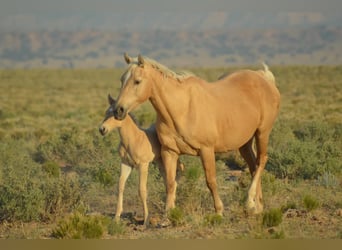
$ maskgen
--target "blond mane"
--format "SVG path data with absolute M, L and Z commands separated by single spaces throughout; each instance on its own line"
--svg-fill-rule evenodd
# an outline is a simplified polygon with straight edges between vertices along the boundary
M 151 68 L 153 68 L 157 70 L 166 78 L 173 78 L 180 82 L 190 77 L 191 77 L 196 75 L 191 72 L 187 71 L 182 71 L 176 72 L 170 69 L 164 65 L 150 58 L 146 57 L 144 57 L 144 62 L 147 63 L 153 67 Z M 134 58 L 134 62 L 136 62 L 139 60 L 136 58 Z

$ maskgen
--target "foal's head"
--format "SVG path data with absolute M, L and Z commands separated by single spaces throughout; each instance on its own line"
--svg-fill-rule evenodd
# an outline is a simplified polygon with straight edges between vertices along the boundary
M 126 63 L 129 65 L 125 73 L 121 77 L 121 88 L 119 96 L 116 103 L 114 111 L 114 115 L 116 119 L 120 120 L 124 119 L 128 112 L 132 111 L 135 107 L 144 102 L 151 96 L 151 81 L 149 81 L 148 66 L 145 62 L 143 58 L 139 55 L 137 59 L 133 59 L 126 54 L 124 55 Z
M 99 132 L 103 135 L 107 134 L 108 133 L 114 129 L 117 128 L 121 127 L 121 123 L 123 123 L 119 120 L 115 119 L 113 111 L 114 111 L 114 107 L 116 103 L 116 102 L 109 94 L 108 97 L 108 102 L 110 106 L 109 107 L 106 111 L 105 113 L 105 117 L 103 121 L 101 126 L 99 128 Z

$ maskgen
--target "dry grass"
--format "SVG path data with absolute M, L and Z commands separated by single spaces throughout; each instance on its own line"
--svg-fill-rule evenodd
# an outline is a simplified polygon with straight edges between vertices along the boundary
M 342 238 L 342 175 L 341 171 L 342 129 L 342 67 L 272 67 L 282 96 L 281 113 L 273 131 L 270 146 L 270 162 L 263 176 L 263 185 L 265 204 L 265 214 L 276 212 L 275 219 L 281 213 L 281 222 L 270 225 L 263 223 L 263 216 L 247 216 L 244 205 L 250 179 L 242 159 L 234 152 L 217 157 L 217 179 L 222 200 L 225 206 L 224 216 L 220 218 L 214 215 L 213 202 L 205 183 L 204 175 L 199 159 L 195 157 L 181 157 L 187 169 L 180 176 L 177 197 L 177 210 L 173 215 L 174 225 L 166 228 L 158 226 L 164 215 L 165 192 L 162 179 L 156 169 L 151 165 L 148 183 L 148 203 L 151 215 L 151 227 L 145 230 L 141 227 L 142 209 L 137 190 L 138 177 L 134 170 L 125 190 L 123 219 L 121 225 L 111 221 L 115 208 L 117 196 L 116 186 L 119 174 L 119 159 L 116 149 L 119 137 L 115 132 L 102 139 L 97 130 L 107 107 L 107 94 L 118 95 L 120 70 L 4 70 L 0 71 L 0 227 L 0 238 L 51 238 L 62 221 L 67 222 L 80 204 L 85 204 L 87 211 L 83 218 L 95 221 L 102 238 L 152 238 L 157 239 L 180 238 L 194 239 L 203 238 L 225 239 L 238 238 Z M 137 119 L 144 126 L 148 126 L 156 116 L 151 105 L 145 104 L 134 112 Z M 209 80 L 214 80 L 225 71 L 231 71 L 235 69 L 193 69 L 195 73 Z M 101 217 L 107 223 L 97 223 L 96 219 Z

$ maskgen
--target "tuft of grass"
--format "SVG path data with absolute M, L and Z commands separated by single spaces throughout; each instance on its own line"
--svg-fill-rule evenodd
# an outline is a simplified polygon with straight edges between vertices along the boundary
M 168 213 L 168 218 L 173 226 L 178 226 L 183 224 L 184 222 L 184 213 L 182 209 L 178 207 L 176 207 L 174 208 L 169 210 Z
M 99 216 L 95 216 L 85 215 L 77 211 L 69 217 L 59 222 L 57 226 L 52 232 L 52 237 L 60 239 L 99 239 L 103 235 L 104 231 L 103 219 Z
M 120 221 L 112 220 L 108 225 L 107 227 L 108 233 L 109 234 L 113 236 L 113 235 L 117 235 L 124 234 L 126 231 L 125 225 L 121 222 Z
M 303 199 L 304 207 L 305 207 L 307 211 L 312 211 L 318 208 L 319 207 L 319 203 L 317 199 L 310 195 L 306 195 L 306 197 L 305 195 Z
M 58 178 L 60 175 L 60 169 L 59 165 L 55 162 L 51 161 L 49 161 L 45 162 L 42 166 L 43 170 L 47 173 L 48 173 L 49 176 Z
M 323 186 L 327 188 L 335 188 L 339 186 L 339 182 L 336 176 L 333 174 L 329 172 L 325 172 L 320 176 L 319 176 L 317 180 L 317 184 Z
M 271 227 L 278 226 L 282 221 L 282 213 L 280 209 L 276 208 L 268 211 L 263 214 L 262 225 L 265 227 Z
M 190 182 L 195 182 L 199 179 L 201 175 L 203 170 L 200 167 L 196 166 L 191 166 L 186 168 L 185 176 L 187 181 Z
M 221 225 L 223 221 L 223 217 L 221 215 L 217 214 L 212 214 L 210 215 L 206 215 L 204 219 L 204 223 L 205 225 L 216 226 Z
M 278 232 L 276 231 L 272 232 L 270 238 L 273 239 L 283 239 L 285 238 L 285 234 L 283 230 L 282 230 Z
M 297 209 L 297 205 L 294 201 L 290 201 L 288 202 L 284 205 L 281 207 L 281 210 L 283 213 L 290 209 Z

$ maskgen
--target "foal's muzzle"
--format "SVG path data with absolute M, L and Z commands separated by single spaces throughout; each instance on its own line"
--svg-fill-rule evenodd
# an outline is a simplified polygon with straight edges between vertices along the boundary
M 118 106 L 114 109 L 114 113 L 113 111 L 115 119 L 119 120 L 123 120 L 125 118 L 126 114 L 126 110 L 121 106 Z

